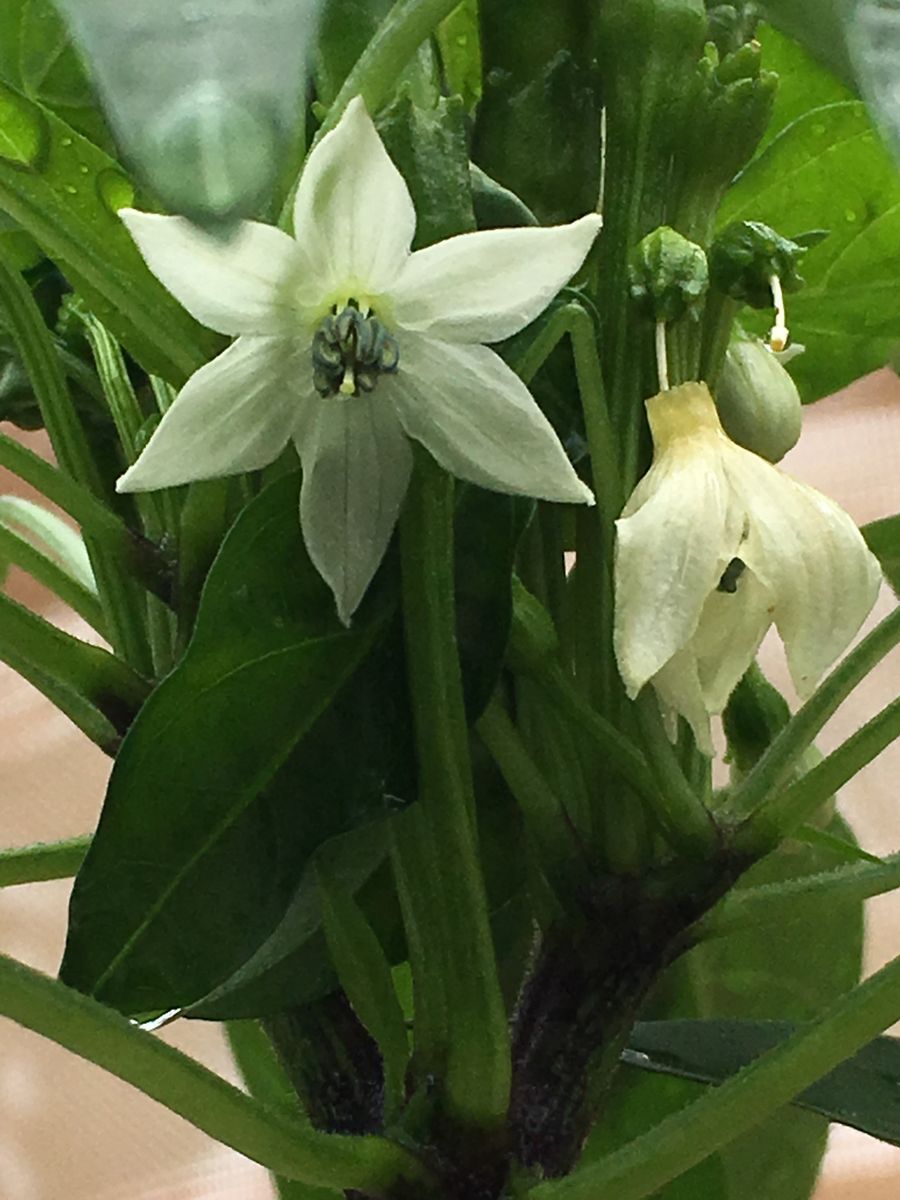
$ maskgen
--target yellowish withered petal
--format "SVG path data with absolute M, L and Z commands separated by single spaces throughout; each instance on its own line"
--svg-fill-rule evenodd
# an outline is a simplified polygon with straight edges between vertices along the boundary
M 622 676 L 631 695 L 651 679 L 663 704 L 689 721 L 701 750 L 710 754 L 709 716 L 721 714 L 734 687 L 753 660 L 766 630 L 774 621 L 785 645 L 792 676 L 801 696 L 808 693 L 857 632 L 874 603 L 881 579 L 880 569 L 850 517 L 834 503 L 728 439 L 722 431 L 709 391 L 695 382 L 662 393 L 646 403 L 654 444 L 654 463 L 633 494 L 617 526 L 615 648 Z

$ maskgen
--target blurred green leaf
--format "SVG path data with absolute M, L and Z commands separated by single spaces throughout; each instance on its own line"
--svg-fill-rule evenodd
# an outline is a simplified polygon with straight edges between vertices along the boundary
M 835 391 L 863 374 L 885 364 L 900 329 L 900 175 L 877 136 L 862 102 L 841 102 L 810 111 L 783 130 L 743 172 L 725 198 L 719 214 L 720 227 L 740 219 L 762 220 L 789 237 L 814 229 L 828 229 L 828 237 L 810 249 L 802 264 L 807 286 L 788 300 L 788 320 L 793 340 L 806 346 L 806 353 L 793 361 L 790 370 L 807 401 Z M 748 323 L 758 329 L 767 327 L 771 316 L 747 313 Z
M 482 94 L 482 59 L 479 29 L 478 0 L 464 0 L 437 29 L 436 37 L 445 78 L 449 92 L 460 96 L 469 116 L 474 113 Z
M 855 100 L 854 94 L 837 76 L 810 55 L 801 44 L 772 26 L 763 24 L 756 35 L 762 46 L 762 60 L 765 68 L 775 72 L 779 78 L 772 117 L 761 144 L 760 151 L 789 125 L 812 109 L 835 103 Z

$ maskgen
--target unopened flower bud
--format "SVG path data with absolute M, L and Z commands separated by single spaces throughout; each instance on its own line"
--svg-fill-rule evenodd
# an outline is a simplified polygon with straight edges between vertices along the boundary
M 668 226 L 661 226 L 645 237 L 636 248 L 629 270 L 631 295 L 645 315 L 658 322 L 674 321 L 687 313 L 695 315 L 708 289 L 709 275 L 706 256 L 702 248 Z
M 798 441 L 802 425 L 802 403 L 794 381 L 772 352 L 760 340 L 741 337 L 731 342 L 716 386 L 716 404 L 723 427 L 733 441 L 773 463 L 779 461 Z

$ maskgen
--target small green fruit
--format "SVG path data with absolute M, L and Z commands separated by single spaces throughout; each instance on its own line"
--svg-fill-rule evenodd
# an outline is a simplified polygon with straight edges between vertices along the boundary
M 759 340 L 742 338 L 731 342 L 716 388 L 716 404 L 723 427 L 734 442 L 774 463 L 780 461 L 798 441 L 802 426 L 802 403 L 794 381 L 772 352 Z

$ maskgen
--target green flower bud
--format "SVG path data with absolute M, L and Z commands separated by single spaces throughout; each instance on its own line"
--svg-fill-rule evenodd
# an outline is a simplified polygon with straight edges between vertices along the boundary
M 702 248 L 667 226 L 662 226 L 646 236 L 636 247 L 629 270 L 630 292 L 640 311 L 655 321 L 669 323 L 688 313 L 697 318 L 699 308 L 708 288 L 709 277 L 706 256 Z
M 731 342 L 716 388 L 716 404 L 723 427 L 734 442 L 772 462 L 778 462 L 798 441 L 802 425 L 802 403 L 794 381 L 772 352 L 759 340 L 741 337 Z

